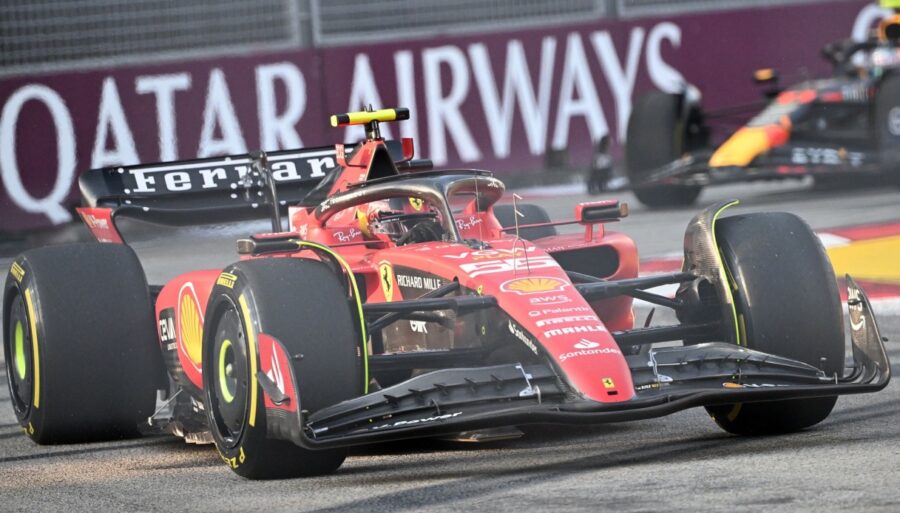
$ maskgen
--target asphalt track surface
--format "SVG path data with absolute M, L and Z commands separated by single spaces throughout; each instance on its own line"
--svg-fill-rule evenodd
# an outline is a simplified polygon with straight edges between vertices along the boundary
M 357 449 L 336 474 L 320 478 L 261 483 L 242 480 L 225 467 L 211 446 L 187 445 L 177 438 L 157 437 L 83 445 L 38 447 L 26 439 L 15 421 L 5 385 L 0 392 L 0 511 L 306 511 L 329 512 L 424 511 L 544 512 L 567 511 L 754 511 L 881 511 L 900 512 L 900 380 L 895 379 L 882 393 L 842 397 L 829 419 L 814 428 L 789 436 L 745 438 L 725 434 L 698 408 L 659 419 L 594 427 L 534 427 L 518 440 L 472 446 L 426 439 Z M 739 211 L 784 210 L 800 214 L 816 229 L 900 219 L 900 190 L 878 187 L 833 192 L 809 190 L 808 184 L 763 184 L 727 187 L 704 192 L 698 206 L 737 196 L 744 201 Z M 161 237 L 142 227 L 136 245 L 152 282 L 160 283 L 178 272 L 204 265 L 221 266 L 234 259 L 232 240 L 247 229 L 213 228 L 179 230 Z M 645 211 L 633 203 L 632 215 L 617 228 L 634 236 L 644 257 L 680 251 L 683 227 L 697 209 Z M 896 376 L 900 373 L 900 301 L 881 301 L 875 307 Z M 594 198 L 559 188 L 564 197 L 542 197 L 533 202 L 545 205 L 556 220 L 572 216 L 572 203 Z M 11 260 L 0 256 L 0 268 L 7 269 Z M 526 200 L 538 195 L 525 190 Z

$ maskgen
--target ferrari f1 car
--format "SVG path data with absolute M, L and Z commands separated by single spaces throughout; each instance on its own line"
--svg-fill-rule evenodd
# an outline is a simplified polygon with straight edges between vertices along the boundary
M 900 18 L 899 14 L 882 22 L 877 36 L 862 42 L 848 40 L 826 45 L 822 53 L 834 66 L 834 77 L 807 81 L 788 88 L 779 88 L 777 72 L 768 68 L 754 73 L 754 80 L 765 87 L 763 94 L 771 100 L 758 114 L 719 145 L 713 143 L 714 136 L 736 118 L 741 118 L 761 108 L 757 103 L 707 112 L 701 107 L 701 92 L 691 85 L 679 94 L 652 92 L 637 99 L 629 120 L 625 149 L 626 171 L 630 186 L 640 202 L 651 207 L 686 205 L 694 202 L 704 186 L 745 181 L 781 179 L 810 175 L 817 180 L 832 181 L 842 175 L 879 174 L 900 186 Z
M 86 206 L 78 211 L 99 242 L 27 250 L 13 261 L 3 293 L 3 341 L 13 408 L 27 436 L 41 444 L 89 441 L 163 430 L 194 442 L 214 442 L 225 463 L 240 476 L 257 479 L 317 475 L 337 470 L 350 446 L 417 437 L 493 438 L 528 423 L 608 423 L 657 417 L 691 407 L 705 407 L 722 428 L 736 434 L 784 433 L 816 425 L 830 414 L 838 395 L 877 391 L 888 384 L 891 368 L 866 295 L 848 278 L 852 357 L 846 361 L 842 308 L 833 271 L 817 238 L 800 218 L 783 213 L 722 216 L 731 202 L 700 212 L 687 228 L 683 271 L 640 278 L 635 243 L 605 226 L 627 215 L 627 206 L 614 200 L 578 204 L 572 221 L 551 222 L 537 205 L 501 204 L 505 185 L 485 170 L 432 171 L 428 161 L 413 160 L 413 141 L 384 141 L 378 123 L 409 117 L 405 108 L 334 115 L 332 125 L 365 124 L 368 138 L 360 144 L 88 171 L 79 180 Z M 251 217 L 267 211 L 274 231 L 237 240 L 236 264 L 185 273 L 160 286 L 147 284 L 142 266 L 115 226 L 123 215 L 171 223 Z M 635 325 L 633 298 L 676 311 L 679 325 Z M 673 298 L 649 290 L 667 283 L 680 285 Z M 577 234 L 556 234 L 556 225 L 580 224 Z M 282 226 L 286 202 L 289 230 Z

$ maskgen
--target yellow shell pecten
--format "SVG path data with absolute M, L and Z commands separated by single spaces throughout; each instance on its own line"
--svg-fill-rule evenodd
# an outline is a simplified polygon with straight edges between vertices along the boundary
M 202 326 L 199 312 L 199 308 L 192 294 L 183 294 L 180 304 L 180 325 L 181 341 L 187 355 L 194 364 L 200 365 L 202 358 Z

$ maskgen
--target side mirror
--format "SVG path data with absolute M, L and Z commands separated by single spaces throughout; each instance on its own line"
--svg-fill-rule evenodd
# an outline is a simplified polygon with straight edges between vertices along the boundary
M 765 85 L 773 85 L 777 83 L 779 78 L 777 71 L 771 68 L 763 68 L 755 71 L 753 75 L 753 79 L 756 84 Z
M 613 222 L 628 216 L 629 212 L 628 204 L 617 200 L 603 200 L 594 202 L 585 202 L 577 204 L 575 210 L 576 223 L 587 224 Z

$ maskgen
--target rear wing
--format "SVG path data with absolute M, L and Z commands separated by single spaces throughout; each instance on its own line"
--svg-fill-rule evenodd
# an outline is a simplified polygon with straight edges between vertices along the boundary
M 87 171 L 79 179 L 79 186 L 84 204 L 90 208 L 113 208 L 117 216 L 132 217 L 163 224 L 181 225 L 250 219 L 268 216 L 268 209 L 259 208 L 266 202 L 262 177 L 254 165 L 253 155 L 245 154 L 174 162 L 103 168 Z M 297 204 L 337 166 L 336 151 L 334 145 L 314 148 L 276 151 L 266 154 L 281 205 Z
M 323 200 L 341 171 L 341 163 L 349 160 L 360 145 L 339 145 L 309 148 L 150 164 L 101 168 L 87 171 L 78 179 L 84 207 L 76 210 L 100 242 L 124 242 L 115 226 L 115 218 L 125 217 L 174 226 L 259 219 L 286 212 L 288 206 L 316 206 Z M 392 160 L 404 167 L 419 167 L 410 162 L 413 147 L 400 141 L 386 141 L 385 145 Z

